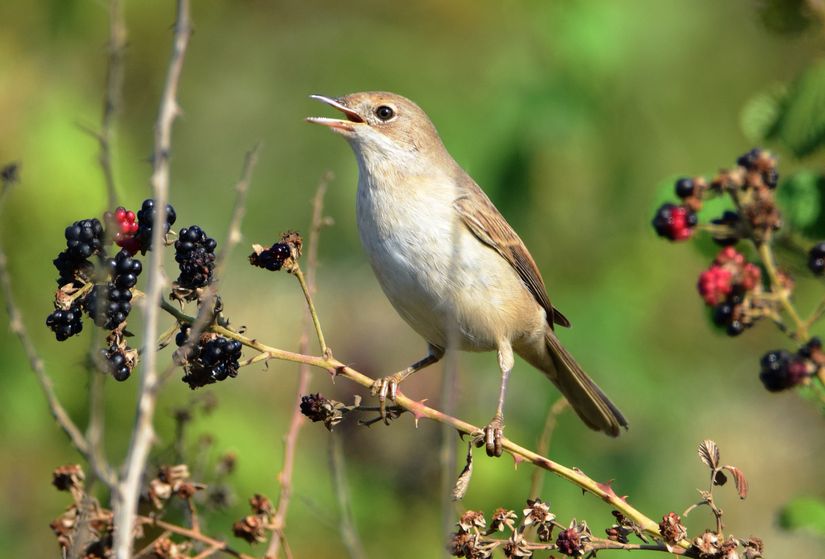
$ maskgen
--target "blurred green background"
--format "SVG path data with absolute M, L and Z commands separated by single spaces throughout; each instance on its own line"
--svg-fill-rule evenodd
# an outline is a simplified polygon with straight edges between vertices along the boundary
M 195 29 L 179 89 L 183 116 L 175 125 L 171 198 L 181 228 L 196 223 L 219 240 L 225 233 L 244 152 L 259 140 L 264 143 L 251 191 L 242 245 L 233 253 L 221 290 L 229 317 L 253 336 L 284 349 L 296 349 L 303 305 L 293 278 L 252 270 L 245 262 L 251 242 L 270 243 L 285 229 L 306 230 L 314 187 L 325 170 L 335 172 L 325 210 L 336 222 L 323 233 L 316 305 L 336 357 L 373 376 L 390 374 L 423 355 L 424 345 L 385 301 L 360 248 L 354 221 L 355 161 L 345 142 L 302 118 L 332 112 L 306 96 L 385 88 L 412 98 L 430 114 L 451 153 L 485 189 L 528 244 L 558 305 L 575 325 L 561 338 L 627 415 L 632 429 L 615 441 L 591 432 L 569 413 L 562 416 L 549 454 L 560 463 L 581 468 L 597 480 L 615 479 L 616 491 L 653 518 L 688 507 L 708 480 L 694 450 L 702 438 L 715 439 L 725 461 L 742 468 L 751 484 L 751 496 L 741 503 L 727 486 L 719 492 L 729 532 L 763 537 L 770 557 L 821 556 L 823 540 L 779 529 L 776 514 L 794 496 L 824 496 L 825 426 L 815 407 L 792 393 L 769 395 L 757 380 L 759 355 L 788 342 L 766 323 L 733 340 L 712 331 L 694 284 L 709 258 L 688 244 L 673 245 L 656 238 L 648 222 L 667 185 L 678 175 L 713 173 L 753 146 L 740 124 L 743 106 L 776 83 L 789 83 L 822 55 L 822 34 L 769 2 L 700 0 L 380 2 L 376 0 L 232 1 L 194 2 Z M 95 141 L 77 125 L 99 126 L 105 70 L 108 11 L 103 0 L 0 3 L 0 163 L 20 160 L 22 181 L 5 198 L 0 227 L 18 303 L 64 404 L 84 426 L 87 377 L 83 367 L 91 332 L 58 344 L 44 325 L 55 287 L 52 260 L 63 247 L 63 228 L 72 221 L 99 215 L 107 208 Z M 389 428 L 340 425 L 356 526 L 369 556 L 436 557 L 443 547 L 438 425 L 404 417 Z M 48 525 L 70 502 L 48 484 L 53 467 L 80 460 L 54 422 L 17 341 L 6 327 L 0 331 L 0 495 L 0 546 L 9 557 L 44 557 L 58 554 Z M 242 370 L 238 378 L 206 389 L 217 397 L 218 408 L 189 425 L 190 447 L 212 440 L 200 459 L 209 465 L 225 450 L 238 453 L 234 505 L 207 520 L 211 534 L 228 537 L 232 521 L 248 513 L 246 498 L 257 491 L 276 499 L 283 440 L 294 398 L 297 367 L 277 362 Z M 170 46 L 174 7 L 170 0 L 127 1 L 128 40 L 123 104 L 117 125 L 115 168 L 121 201 L 134 210 L 147 195 L 153 125 Z M 295 557 L 340 556 L 343 552 L 327 459 L 328 433 L 317 424 L 302 430 L 287 536 Z M 533 447 L 556 392 L 542 376 L 518 361 L 505 408 L 508 437 Z M 520 509 L 528 495 L 531 467 L 513 468 L 512 459 L 480 459 L 464 505 L 491 513 L 497 506 Z M 460 356 L 458 416 L 480 425 L 492 414 L 499 378 L 493 354 Z M 613 521 L 606 506 L 559 479 L 548 477 L 543 492 L 562 522 L 585 518 L 598 535 Z M 118 465 L 127 447 L 137 382 L 106 383 L 107 455 Z M 182 382 L 173 381 L 158 404 L 158 441 L 152 463 L 172 460 L 173 412 L 194 396 Z M 439 406 L 440 364 L 405 383 L 404 393 Z M 349 401 L 351 385 L 314 374 L 311 389 Z M 799 160 L 780 150 L 781 172 L 823 168 L 821 155 Z M 686 522 L 692 534 L 713 523 L 707 511 L 695 511 Z M 816 300 L 816 284 L 800 280 L 802 302 Z

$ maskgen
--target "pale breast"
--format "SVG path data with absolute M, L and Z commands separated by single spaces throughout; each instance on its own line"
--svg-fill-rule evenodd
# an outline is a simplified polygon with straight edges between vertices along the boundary
M 359 182 L 357 205 L 359 231 L 363 245 L 380 285 L 392 304 L 411 327 L 429 342 L 440 347 L 448 347 L 448 331 L 457 334 L 459 347 L 466 350 L 493 350 L 502 338 L 515 341 L 522 336 L 525 328 L 533 329 L 544 322 L 543 312 L 509 264 L 495 251 L 478 241 L 460 220 L 451 203 L 458 195 L 444 188 L 423 188 L 411 181 L 404 182 L 404 195 L 369 183 L 362 178 Z

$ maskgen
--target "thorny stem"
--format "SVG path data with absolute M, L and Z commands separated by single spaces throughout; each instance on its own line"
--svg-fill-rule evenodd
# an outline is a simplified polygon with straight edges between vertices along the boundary
M 284 528 L 292 490 L 292 477 L 299 430 L 306 421 L 300 411 L 301 397 L 308 392 L 311 373 L 310 366 L 301 363 L 299 370 L 299 378 L 295 401 L 289 427 L 284 438 L 284 456 L 282 469 L 277 476 L 280 489 L 276 510 L 272 523 L 273 533 L 265 557 L 269 559 L 278 559 L 281 545 L 285 542 Z M 318 186 L 313 201 L 313 211 L 307 250 L 307 285 L 309 293 L 314 291 L 317 266 L 317 255 L 320 232 L 324 222 L 323 214 L 324 198 L 331 174 L 327 173 Z M 311 318 L 308 308 L 305 314 L 299 346 L 299 352 L 304 353 L 309 351 L 308 323 Z
M 140 375 L 138 402 L 128 455 L 124 464 L 122 480 L 118 486 L 118 497 L 115 501 L 115 533 L 113 551 L 117 559 L 129 559 L 131 555 L 134 528 L 141 482 L 148 454 L 154 438 L 153 420 L 156 402 L 157 366 L 157 350 L 153 341 L 157 338 L 158 320 L 158 303 L 161 299 L 161 291 L 165 282 L 162 273 L 162 253 L 160 249 L 163 237 L 170 178 L 169 160 L 171 149 L 172 124 L 180 112 L 177 100 L 177 91 L 186 51 L 191 33 L 190 10 L 189 0 L 178 0 L 172 51 L 156 124 L 151 182 L 155 204 L 155 223 L 159 225 L 152 230 L 152 252 L 148 268 L 149 276 L 146 300 L 144 339 L 152 342 L 147 344 Z
M 512 455 L 517 463 L 527 461 L 570 482 L 604 501 L 633 521 L 646 533 L 655 537 L 660 537 L 658 523 L 646 516 L 614 492 L 609 483 L 599 483 L 588 476 L 578 468 L 570 468 L 553 461 L 506 438 L 502 438 L 503 448 Z M 306 355 L 278 349 L 219 325 L 213 325 L 208 329 L 225 337 L 239 341 L 246 346 L 265 354 L 267 359 L 273 359 L 305 364 L 325 370 L 334 377 L 338 378 L 342 377 L 366 388 L 371 388 L 375 382 L 373 378 L 367 376 L 331 357 Z M 418 420 L 424 418 L 451 426 L 462 434 L 475 435 L 482 431 L 479 427 L 439 411 L 407 397 L 399 390 L 395 403 L 409 412 Z M 180 322 L 187 323 L 194 319 L 164 301 L 162 307 Z M 677 545 L 687 550 L 691 544 L 685 540 Z

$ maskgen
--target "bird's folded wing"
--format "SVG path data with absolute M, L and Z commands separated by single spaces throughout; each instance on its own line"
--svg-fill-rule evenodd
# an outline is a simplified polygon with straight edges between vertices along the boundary
M 566 317 L 552 306 L 546 291 L 546 287 L 535 262 L 521 239 L 485 194 L 473 181 L 466 185 L 466 193 L 454 201 L 454 207 L 470 231 L 482 242 L 496 250 L 516 271 L 535 299 L 546 311 L 548 322 L 552 327 L 553 323 L 569 328 L 570 323 Z

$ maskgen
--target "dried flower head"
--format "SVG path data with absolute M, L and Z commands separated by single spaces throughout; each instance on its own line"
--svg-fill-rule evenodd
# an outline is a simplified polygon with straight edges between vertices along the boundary
M 515 530 L 515 522 L 518 517 L 514 511 L 503 508 L 499 508 L 494 511 L 491 520 L 489 529 L 487 533 L 502 532 L 506 528 L 510 530 Z
M 744 559 L 762 559 L 763 543 L 761 539 L 753 536 L 747 540 L 743 543 L 744 549 Z
M 254 513 L 258 515 L 262 515 L 271 516 L 274 511 L 271 501 L 266 497 L 260 494 L 256 494 L 250 498 L 249 503 Z
M 461 531 L 468 532 L 472 530 L 478 531 L 486 529 L 486 521 L 482 512 L 469 510 L 462 514 L 458 521 L 458 525 Z
M 711 531 L 707 530 L 700 536 L 694 539 L 693 543 L 693 547 L 698 553 L 701 558 L 708 558 L 717 557 L 720 552 L 720 547 L 718 535 Z
M 541 524 L 551 522 L 556 518 L 550 511 L 549 503 L 545 503 L 540 499 L 536 499 L 534 500 L 527 500 L 528 507 L 523 510 L 524 520 L 524 525 L 528 526 L 532 524 Z
M 556 546 L 559 552 L 572 557 L 581 556 L 584 552 L 584 545 L 590 541 L 590 532 L 585 522 L 578 523 L 573 519 L 568 528 L 560 532 L 556 540 Z
M 688 536 L 685 527 L 681 524 L 681 520 L 679 515 L 673 512 L 671 512 L 663 516 L 663 518 L 659 525 L 660 532 L 665 542 L 670 545 L 674 545 Z
M 238 521 L 233 524 L 233 534 L 237 537 L 243 539 L 251 544 L 266 542 L 266 526 L 265 522 L 261 517 L 254 515 L 249 515 Z
M 505 557 L 510 558 L 532 557 L 533 553 L 529 543 L 520 532 L 514 532 L 506 543 L 502 547 Z

